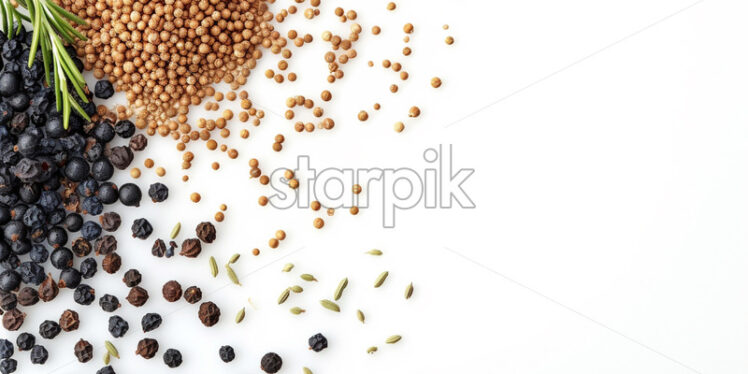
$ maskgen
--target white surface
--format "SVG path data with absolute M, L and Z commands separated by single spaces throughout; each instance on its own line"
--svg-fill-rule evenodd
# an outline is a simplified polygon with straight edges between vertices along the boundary
M 180 158 L 171 140 L 151 138 L 147 154 L 166 167 L 171 198 L 159 206 L 144 202 L 144 210 L 122 209 L 124 222 L 119 237 L 124 266 L 118 275 L 99 274 L 92 283 L 98 294 L 113 293 L 123 301 L 118 313 L 130 322 L 131 330 L 123 339 L 112 339 L 105 329 L 108 316 L 96 306 L 78 307 L 67 290 L 51 304 L 33 308 L 24 327 L 35 331 L 41 320 L 56 319 L 67 306 L 82 312 L 81 329 L 45 343 L 52 356 L 45 367 L 30 366 L 27 353 L 16 354 L 22 373 L 92 373 L 100 366 L 104 339 L 114 340 L 123 357 L 112 362 L 118 373 L 169 372 L 160 356 L 169 347 L 180 349 L 185 358 L 181 373 L 258 373 L 260 357 L 267 351 L 277 351 L 284 359 L 283 373 L 300 373 L 303 365 L 318 373 L 723 373 L 748 371 L 748 305 L 745 300 L 748 205 L 748 131 L 746 110 L 748 78 L 746 2 L 707 0 L 675 15 L 692 1 L 534 1 L 399 2 L 395 13 L 385 11 L 385 1 L 323 2 L 324 18 L 308 22 L 299 13 L 278 28 L 284 32 L 292 27 L 316 36 L 329 27 L 347 34 L 347 28 L 330 17 L 335 5 L 356 8 L 365 31 L 356 47 L 360 57 L 345 66 L 346 78 L 332 86 L 336 104 L 324 107 L 338 123 L 334 131 L 296 134 L 290 123 L 269 112 L 283 113 L 285 97 L 299 93 L 317 99 L 325 80 L 324 46 L 318 41 L 295 52 L 289 69 L 300 74 L 299 82 L 277 86 L 261 74 L 277 62 L 276 56 L 263 59 L 247 85 L 253 101 L 269 113 L 247 141 L 237 137 L 241 124 L 234 120 L 229 144 L 241 150 L 237 161 L 193 143 L 197 155 L 187 184 L 180 182 Z M 466 186 L 478 209 L 414 210 L 399 213 L 396 230 L 383 229 L 378 211 L 371 209 L 354 218 L 340 210 L 320 232 L 312 228 L 313 212 L 258 207 L 256 197 L 271 191 L 248 179 L 247 159 L 257 156 L 264 171 L 293 165 L 296 155 L 309 154 L 315 167 L 425 167 L 420 155 L 427 147 L 454 143 L 456 166 L 478 170 Z M 127 238 L 131 221 L 138 216 L 152 217 L 157 236 L 166 237 L 177 219 L 182 222 L 182 241 L 199 221 L 210 219 L 221 202 L 229 205 L 226 222 L 218 225 L 218 239 L 197 259 L 151 257 L 150 243 Z M 169 279 L 203 288 L 205 300 L 214 300 L 224 312 L 220 324 L 208 330 L 198 322 L 196 306 L 164 302 L 159 287 Z M 157 311 L 166 317 L 163 326 L 151 334 L 162 344 L 159 356 L 147 362 L 134 354 L 142 314 Z M 141 270 L 152 299 L 141 309 L 126 304 L 122 274 L 131 266 Z M 230 286 L 224 272 L 215 280 L 209 276 L 207 257 L 214 254 L 221 265 L 236 251 L 244 254 L 235 267 L 245 286 Z M 412 77 L 395 96 L 387 91 L 396 76 L 378 65 L 385 58 L 402 61 Z M 329 298 L 343 276 L 351 279 L 337 315 L 319 307 L 318 299 Z M 94 343 L 96 359 L 84 365 L 73 362 L 72 345 L 81 337 Z M 424 114 L 401 134 L 392 132 L 392 122 L 404 119 L 408 106 L 419 104 Z M 400 58 L 403 23 L 414 23 L 413 56 Z M 306 349 L 306 339 L 318 331 L 329 337 L 330 348 L 318 354 Z M 280 307 L 274 302 L 282 289 L 298 282 L 307 290 Z M 219 361 L 217 351 L 223 343 L 235 346 L 238 359 L 229 365 Z M 267 250 L 267 241 L 277 229 L 286 229 L 289 238 L 276 250 Z M 532 86 L 446 129 L 451 123 L 528 85 Z M 269 149 L 276 132 L 286 134 L 285 150 L 278 155 Z M 382 289 L 372 289 L 373 278 L 385 269 L 391 274 Z M 403 301 L 404 286 L 413 280 L 417 289 L 412 301 Z M 249 309 L 244 324 L 234 325 L 233 316 L 244 305 Z M 381 343 L 389 334 L 403 334 L 403 341 L 391 347 Z M 311 285 L 297 279 L 300 272 L 314 273 L 320 281 Z M 146 170 L 138 183 L 144 189 L 158 177 Z M 445 83 L 440 90 L 431 89 L 428 80 L 438 74 Z M 361 255 L 373 247 L 386 251 L 380 259 Z M 370 120 L 362 124 L 354 118 L 360 109 L 368 109 Z M 297 304 L 309 312 L 297 318 L 287 311 Z M 199 205 L 187 203 L 193 190 L 204 195 Z M 279 272 L 286 261 L 297 264 L 291 275 Z M 364 326 L 354 318 L 357 307 L 367 312 Z M 378 38 L 368 32 L 375 23 L 384 29 Z M 447 48 L 442 39 L 454 34 L 456 45 Z M 369 345 L 380 345 L 373 357 L 363 353 Z M 253 246 L 264 250 L 260 258 L 248 255 Z M 218 173 L 209 168 L 213 159 L 222 162 Z M 383 104 L 380 113 L 370 109 L 374 101 Z M 141 166 L 146 154 L 138 153 L 134 164 Z M 247 307 L 246 297 L 251 297 L 258 309 Z

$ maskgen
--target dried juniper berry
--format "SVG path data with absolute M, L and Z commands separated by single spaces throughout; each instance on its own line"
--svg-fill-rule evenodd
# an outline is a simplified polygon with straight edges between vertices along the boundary
M 181 298 L 182 294 L 182 289 L 180 284 L 176 280 L 171 280 L 164 284 L 162 288 L 162 294 L 165 300 L 169 302 L 176 302 Z
M 63 222 L 64 227 L 71 232 L 76 232 L 80 231 L 83 225 L 83 220 L 82 216 L 76 213 L 69 213 L 65 218 Z
M 119 198 L 121 203 L 126 206 L 139 206 L 140 202 L 142 198 L 142 193 L 140 189 L 137 185 L 131 183 L 127 183 L 120 186 L 119 191 Z
M 93 241 L 101 235 L 102 229 L 100 225 L 95 222 L 91 221 L 86 221 L 83 225 L 81 230 L 81 234 L 86 240 Z
M 99 220 L 103 229 L 109 232 L 113 232 L 117 230 L 121 224 L 121 219 L 118 213 L 113 212 L 109 212 L 99 216 Z
M 121 258 L 118 254 L 113 252 L 106 255 L 102 261 L 102 269 L 109 274 L 113 274 L 117 272 L 120 268 L 122 264 Z
M 46 262 L 49 256 L 49 252 L 44 245 L 34 244 L 31 251 L 29 253 L 29 258 L 34 262 L 38 263 L 42 263 Z
M 328 344 L 327 339 L 320 333 L 314 335 L 308 339 L 309 349 L 310 349 L 316 352 L 319 352 L 324 349 L 327 348 Z
M 39 331 L 40 336 L 45 339 L 54 339 L 61 331 L 60 325 L 56 322 L 50 320 L 46 320 L 40 324 Z
M 73 297 L 75 302 L 81 305 L 90 305 L 95 299 L 95 290 L 89 286 L 85 284 L 81 284 L 75 289 Z
M 162 321 L 162 317 L 157 313 L 147 313 L 142 317 L 141 322 L 141 326 L 144 333 L 152 331 L 156 329 L 161 325 Z
M 59 282 L 57 287 L 64 288 L 74 289 L 80 285 L 82 279 L 81 275 L 79 271 L 71 267 L 72 268 L 67 268 L 62 270 L 60 274 Z
M 0 359 L 5 359 L 11 357 L 14 353 L 14 346 L 12 342 L 6 339 L 0 339 Z
M 131 288 L 129 293 L 126 299 L 130 304 L 136 307 L 140 307 L 146 303 L 149 297 L 148 292 L 140 286 L 136 286 Z
M 102 203 L 107 205 L 115 203 L 119 199 L 119 194 L 117 186 L 113 183 L 109 182 L 103 182 L 100 186 L 97 192 L 97 196 Z
M 17 307 L 18 302 L 16 294 L 12 293 L 13 292 L 0 291 L 0 308 L 4 311 L 8 311 L 13 309 Z
M 167 349 L 163 357 L 164 362 L 168 367 L 173 368 L 179 367 L 183 361 L 182 357 L 181 352 L 175 349 Z
M 131 269 L 124 273 L 123 281 L 127 287 L 133 287 L 139 285 L 142 279 L 142 275 L 141 274 L 138 270 L 134 269 Z
M 28 261 L 20 264 L 17 270 L 21 277 L 23 283 L 38 285 L 45 279 L 44 268 L 38 264 L 33 262 Z
M 24 333 L 19 334 L 16 340 L 16 344 L 19 351 L 26 351 L 31 349 L 35 344 L 36 340 L 33 334 L 24 332 Z
M 136 354 L 146 359 L 153 358 L 157 352 L 159 348 L 158 342 L 155 339 L 145 338 L 140 340 L 137 345 Z
M 57 248 L 62 246 L 67 243 L 68 238 L 67 233 L 63 228 L 59 227 L 53 227 L 48 231 L 47 238 L 48 243 L 54 248 Z
M 111 163 L 106 159 L 100 159 L 92 163 L 91 168 L 91 173 L 92 177 L 98 181 L 105 181 L 110 179 L 113 175 L 114 169 Z
M 97 216 L 103 212 L 103 204 L 98 197 L 94 196 L 89 196 L 91 197 L 86 197 L 83 201 L 81 205 L 82 212 L 93 216 Z
M 41 301 L 47 302 L 51 301 L 58 295 L 59 291 L 57 284 L 52 277 L 51 274 L 48 274 L 46 279 L 40 284 L 38 291 L 39 296 Z
M 198 317 L 204 326 L 209 327 L 214 326 L 219 321 L 221 312 L 218 306 L 212 302 L 208 301 L 201 304 L 198 311 Z
M 166 246 L 163 240 L 159 239 L 157 239 L 154 243 L 151 250 L 152 255 L 158 257 L 163 257 L 166 251 Z
M 134 221 L 131 228 L 133 238 L 147 239 L 153 231 L 153 227 L 147 219 L 143 218 L 139 218 Z
M 99 302 L 100 307 L 106 312 L 113 312 L 118 309 L 121 305 L 117 297 L 109 294 L 105 294 L 104 296 L 100 297 Z
M 136 128 L 133 122 L 129 120 L 121 120 L 116 123 L 114 129 L 116 134 L 122 138 L 129 138 L 133 136 L 135 132 Z
M 95 246 L 95 251 L 96 255 L 107 255 L 116 251 L 118 247 L 118 243 L 115 237 L 111 235 L 105 235 L 97 239 Z
M 215 227 L 212 223 L 208 222 L 202 222 L 196 226 L 196 233 L 199 239 L 206 243 L 211 243 L 215 240 L 216 236 L 216 231 Z
M 105 366 L 97 371 L 96 374 L 116 374 L 112 367 L 110 366 Z
M 23 287 L 19 292 L 17 296 L 17 301 L 19 305 L 24 306 L 31 306 L 37 303 L 39 299 L 38 293 L 36 289 L 29 287 Z
M 83 181 L 76 187 L 76 191 L 80 197 L 90 197 L 95 195 L 99 187 L 99 185 L 97 181 L 91 178 L 88 178 Z
M 171 258 L 174 254 L 177 247 L 178 249 L 178 247 L 175 241 L 169 241 L 169 245 L 164 254 L 166 258 Z
M 108 99 L 114 95 L 114 88 L 111 82 L 105 79 L 97 81 L 94 87 L 94 94 L 97 98 L 104 99 Z
M 191 239 L 185 239 L 182 244 L 181 248 L 180 255 L 191 258 L 194 258 L 200 255 L 202 249 L 201 247 L 201 243 L 199 239 L 189 238 Z
M 0 290 L 8 292 L 16 290 L 19 286 L 21 282 L 21 277 L 16 271 L 12 270 L 4 270 L 0 275 Z
M 91 344 L 85 340 L 81 339 L 74 345 L 74 353 L 79 362 L 84 363 L 90 361 L 93 357 L 93 348 Z
M 17 362 L 15 359 L 9 358 L 5 359 L 0 362 L 0 373 L 5 374 L 10 374 L 16 372 L 17 368 Z
M 65 176 L 70 180 L 74 182 L 78 182 L 82 181 L 89 176 L 90 170 L 89 164 L 83 158 L 79 157 L 73 157 L 67 161 L 64 171 Z
M 112 147 L 109 152 L 109 160 L 112 165 L 116 168 L 120 170 L 124 170 L 129 167 L 132 162 L 134 156 L 132 151 L 129 146 L 119 146 L 117 147 Z
M 6 330 L 11 331 L 17 331 L 21 327 L 25 320 L 26 314 L 22 312 L 17 309 L 12 309 L 7 311 L 3 314 L 2 319 L 3 326 Z
M 59 324 L 62 330 L 66 332 L 77 330 L 79 326 L 80 322 L 78 312 L 68 309 L 63 312 L 59 320 Z
M 270 374 L 277 373 L 281 369 L 282 365 L 282 361 L 281 357 L 277 354 L 273 352 L 269 352 L 264 355 L 261 360 L 261 369 L 267 373 L 272 373 Z
M 92 133 L 93 137 L 98 141 L 102 143 L 107 143 L 111 141 L 115 136 L 114 127 L 108 119 L 104 119 L 95 124 Z
M 50 257 L 50 261 L 53 266 L 58 269 L 64 269 L 73 266 L 73 252 L 69 249 L 64 247 L 60 247 L 52 251 Z
M 220 347 L 219 352 L 219 356 L 222 361 L 228 363 L 234 360 L 235 358 L 235 353 L 234 348 L 228 345 L 225 345 Z
M 90 254 L 92 250 L 92 246 L 90 242 L 84 238 L 80 237 L 73 240 L 71 244 L 71 249 L 74 254 L 79 257 L 85 257 Z
M 200 301 L 202 297 L 202 294 L 201 289 L 195 286 L 189 286 L 184 292 L 184 298 L 188 303 L 193 304 L 194 304 Z
M 148 192 L 149 196 L 155 204 L 167 200 L 169 193 L 168 187 L 161 183 L 154 183 L 150 185 Z
M 126 321 L 121 317 L 116 315 L 109 318 L 108 326 L 108 330 L 113 337 L 119 338 L 125 335 L 129 329 L 129 325 L 127 321 Z
M 43 346 L 39 345 L 35 345 L 31 350 L 30 356 L 32 364 L 45 364 L 49 356 L 47 350 Z
M 79 270 L 82 278 L 86 279 L 90 279 L 96 274 L 97 270 L 97 264 L 96 259 L 92 258 L 87 258 L 81 262 Z
M 148 142 L 146 137 L 142 134 L 135 134 L 130 140 L 129 145 L 133 151 L 140 151 L 144 150 L 147 146 Z

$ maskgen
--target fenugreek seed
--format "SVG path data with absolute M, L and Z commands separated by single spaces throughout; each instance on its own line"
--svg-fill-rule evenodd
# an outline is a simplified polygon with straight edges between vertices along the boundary
M 400 341 L 403 338 L 399 335 L 394 335 L 387 338 L 385 342 L 388 344 L 394 344 Z
M 105 366 L 109 364 L 110 360 L 110 355 L 108 351 L 104 354 L 103 358 L 103 362 Z
M 236 253 L 234 255 L 233 254 L 229 260 L 229 263 L 232 264 L 236 263 L 236 261 L 240 258 L 240 254 Z
M 279 305 L 284 303 L 288 298 L 290 294 L 291 289 L 289 288 L 287 288 L 283 290 L 279 297 L 277 301 Z
M 336 301 L 340 299 L 345 288 L 347 287 L 348 283 L 348 278 L 343 278 L 345 279 L 341 280 L 334 294 L 334 300 Z
M 290 310 L 291 313 L 295 315 L 298 315 L 303 313 L 307 311 L 299 307 L 292 307 Z
M 295 293 L 299 293 L 303 292 L 303 288 L 301 286 L 295 285 L 291 287 L 290 286 L 291 291 Z
M 364 314 L 361 310 L 357 310 L 357 318 L 360 322 L 364 323 L 365 321 L 365 316 Z
M 373 249 L 364 253 L 375 256 L 380 256 L 384 253 L 380 250 L 376 249 Z
M 242 322 L 245 316 L 245 308 L 241 308 L 243 309 L 240 309 L 235 318 L 235 321 L 237 324 Z
M 212 255 L 209 259 L 209 263 L 211 271 L 211 273 L 214 278 L 216 277 L 218 273 L 218 269 L 216 261 L 214 257 Z
M 283 267 L 282 272 L 289 272 L 294 268 L 294 264 L 290 263 L 288 263 Z
M 376 288 L 379 288 L 385 281 L 388 275 L 388 271 L 385 271 L 378 276 L 374 284 L 375 289 Z
M 376 346 L 372 346 L 367 349 L 367 352 L 368 354 L 372 354 L 378 351 L 378 348 Z
M 241 284 L 236 274 L 229 264 L 226 264 L 225 267 L 226 270 L 230 280 L 235 284 L 237 285 L 241 285 Z
M 324 299 L 320 301 L 320 303 L 323 307 L 332 311 L 339 312 L 340 312 L 340 308 L 337 304 L 332 301 L 325 299 Z
M 105 347 L 108 353 L 112 356 L 119 359 L 120 357 L 118 352 L 116 348 L 109 340 L 105 341 Z
M 303 367 L 303 370 L 304 374 L 313 374 L 313 373 L 309 368 L 305 367 Z
M 173 228 L 171 232 L 170 237 L 171 239 L 175 239 L 179 233 L 181 228 L 181 223 L 179 222 L 177 222 L 175 226 Z
M 312 281 L 316 282 L 317 280 L 313 275 L 309 274 L 302 274 L 300 275 L 301 279 L 302 279 L 306 281 L 312 282 Z
M 410 283 L 406 288 L 405 293 L 404 295 L 406 300 L 410 298 L 411 298 L 412 294 L 413 294 L 414 288 L 412 283 Z

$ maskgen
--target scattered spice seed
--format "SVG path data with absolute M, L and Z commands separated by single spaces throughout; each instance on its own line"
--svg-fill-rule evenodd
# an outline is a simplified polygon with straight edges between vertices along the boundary
M 212 255 L 209 259 L 209 264 L 212 276 L 215 278 L 216 277 L 218 273 L 218 269 L 216 261 L 214 257 Z
M 181 228 L 181 223 L 179 222 L 177 222 L 173 228 L 170 234 L 170 238 L 173 239 L 175 239 L 179 233 Z
M 442 84 L 441 78 L 435 77 L 431 79 L 431 86 L 435 88 L 439 88 Z
M 313 222 L 314 227 L 318 229 L 321 229 L 323 226 L 324 228 L 324 220 L 321 218 L 315 218 Z
M 365 317 L 364 313 L 360 310 L 357 310 L 357 318 L 360 322 L 365 323 Z
M 368 120 L 368 113 L 365 111 L 360 111 L 358 115 L 358 119 L 363 122 L 367 120 Z
M 291 313 L 295 315 L 298 315 L 306 312 L 307 311 L 299 307 L 292 307 L 290 310 Z
M 103 362 L 105 366 L 109 364 L 110 362 L 110 355 L 108 351 L 106 353 L 105 351 L 103 358 Z
M 375 346 L 371 346 L 373 347 L 369 347 L 366 352 L 369 354 L 372 354 L 378 351 L 378 348 Z
M 335 312 L 340 312 L 340 308 L 337 304 L 332 301 L 325 299 L 324 299 L 320 301 L 320 304 L 325 308 Z
M 452 45 L 454 42 L 454 38 L 452 36 L 448 36 L 447 38 L 446 36 L 445 43 L 448 45 Z
M 295 285 L 291 287 L 290 286 L 291 291 L 295 293 L 299 293 L 303 292 L 303 288 L 301 286 Z
M 406 300 L 411 298 L 412 295 L 414 290 L 413 283 L 411 283 L 406 287 L 405 294 L 405 298 Z
M 234 271 L 229 264 L 226 264 L 225 267 L 230 280 L 231 280 L 234 284 L 242 286 L 237 276 Z
M 385 281 L 389 273 L 387 272 L 389 271 L 385 271 L 379 275 L 376 280 L 374 284 L 375 289 L 376 288 L 379 288 Z
M 364 253 L 367 254 L 375 256 L 380 256 L 384 253 L 380 250 L 376 249 L 373 249 L 366 252 Z
M 241 308 L 237 314 L 235 318 L 235 322 L 238 324 L 242 322 L 244 320 L 245 316 L 245 308 Z
M 334 299 L 335 301 L 339 300 L 342 296 L 343 291 L 344 291 L 348 284 L 348 278 L 343 278 L 340 282 L 334 294 Z
M 105 344 L 105 347 L 109 355 L 119 359 L 120 357 L 118 352 L 116 348 L 111 342 L 107 340 L 104 344 Z
M 400 341 L 403 338 L 399 335 L 394 335 L 387 338 L 385 342 L 388 344 L 394 344 Z
M 198 203 L 201 199 L 201 197 L 199 193 L 193 192 L 190 196 L 190 200 L 195 203 Z
M 387 5 L 387 10 L 392 11 L 396 9 L 396 4 L 393 2 L 389 2 Z
M 294 268 L 294 264 L 290 263 L 288 263 L 283 267 L 282 272 L 289 272 Z
M 234 264 L 240 258 L 240 254 L 236 253 L 234 255 L 233 254 L 229 260 L 229 264 Z
M 313 373 L 309 368 L 305 367 L 303 367 L 303 370 L 304 374 L 313 374 Z
M 313 275 L 309 274 L 302 274 L 301 273 L 300 278 L 306 281 L 312 282 L 312 281 L 316 282 L 317 280 Z
M 284 303 L 288 298 L 290 294 L 290 288 L 286 288 L 280 295 L 277 302 L 278 302 L 279 305 Z
M 396 122 L 394 125 L 394 130 L 399 133 L 403 131 L 405 127 L 403 123 L 404 122 Z
M 421 113 L 420 109 L 416 106 L 414 106 L 410 108 L 409 113 L 409 117 L 414 118 L 415 118 L 419 117 Z

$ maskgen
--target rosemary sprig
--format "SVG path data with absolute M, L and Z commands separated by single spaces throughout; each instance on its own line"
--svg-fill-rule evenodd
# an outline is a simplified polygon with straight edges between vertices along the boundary
M 0 0 L 0 14 L 2 18 L 2 31 L 11 38 L 17 35 L 22 21 L 26 21 L 32 24 L 33 32 L 28 61 L 29 68 L 33 65 L 38 50 L 41 49 L 45 73 L 45 80 L 48 85 L 54 85 L 57 108 L 63 115 L 64 128 L 68 128 L 70 111 L 74 109 L 84 118 L 90 122 L 90 118 L 69 91 L 69 84 L 77 92 L 78 96 L 84 103 L 88 103 L 84 90 L 86 83 L 83 77 L 65 48 L 63 41 L 73 45 L 77 39 L 84 40 L 88 39 L 73 27 L 70 22 L 85 26 L 85 21 L 62 8 L 51 0 L 15 0 L 19 5 L 27 10 L 28 15 L 21 14 L 11 0 Z M 14 20 L 18 23 L 18 28 L 13 29 Z M 54 83 L 50 79 L 50 71 L 54 77 Z

